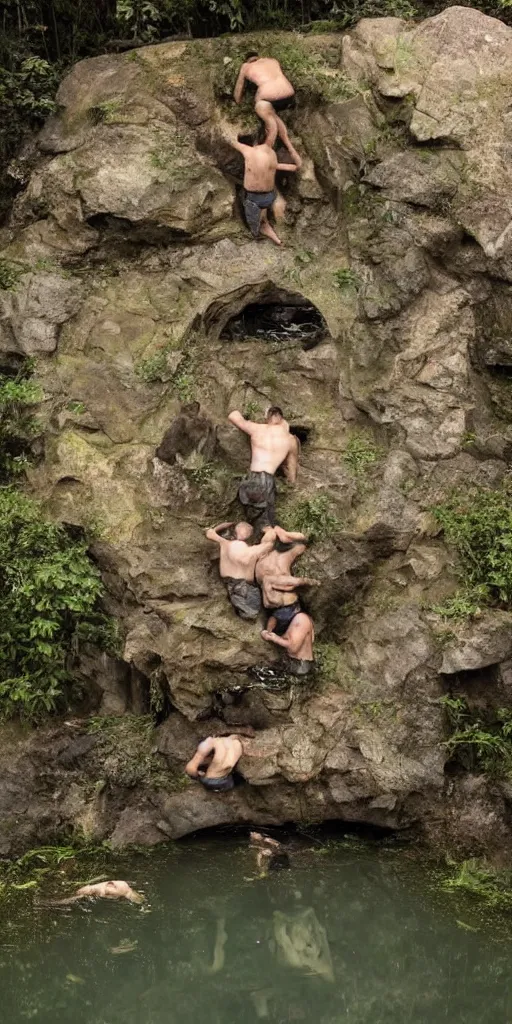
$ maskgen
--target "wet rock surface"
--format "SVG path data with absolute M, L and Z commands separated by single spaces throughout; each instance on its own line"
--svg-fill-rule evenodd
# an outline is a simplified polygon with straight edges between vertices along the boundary
M 29 471 L 28 487 L 56 518 L 95 530 L 92 552 L 103 572 L 109 608 L 122 622 L 124 646 L 117 660 L 84 650 L 76 670 L 100 719 L 133 721 L 156 707 L 159 724 L 138 746 L 134 765 L 116 736 L 92 732 L 83 717 L 27 736 L 6 732 L 0 762 L 1 855 L 76 828 L 115 843 L 154 843 L 211 825 L 339 818 L 423 831 L 432 842 L 490 849 L 508 844 L 508 787 L 478 777 L 445 775 L 447 726 L 440 700 L 460 673 L 483 671 L 498 702 L 510 676 L 512 616 L 492 610 L 470 626 L 449 626 L 431 609 L 459 586 L 453 559 L 427 513 L 449 488 L 472 481 L 496 486 L 507 471 L 512 439 L 509 386 L 512 256 L 510 169 L 512 30 L 472 9 L 454 7 L 418 25 L 391 18 L 365 20 L 344 36 L 272 36 L 329 62 L 330 80 L 341 85 L 335 101 L 305 90 L 287 124 L 306 162 L 298 180 L 279 182 L 288 201 L 283 250 L 249 239 L 237 208 L 242 167 L 223 137 L 227 113 L 223 90 L 226 57 L 237 63 L 236 44 L 226 39 L 169 43 L 82 62 L 63 80 L 58 109 L 39 137 L 40 159 L 2 234 L 2 257 L 27 266 L 15 292 L 0 292 L 0 350 L 6 355 L 33 354 L 44 397 L 40 415 L 45 435 L 45 455 Z M 241 514 L 235 495 L 248 461 L 247 441 L 226 423 L 229 409 L 240 408 L 257 420 L 269 404 L 279 404 L 303 441 L 298 486 L 279 481 L 278 514 L 286 522 L 300 503 L 328 495 L 332 520 L 328 534 L 310 546 L 300 565 L 323 583 L 305 602 L 316 623 L 319 670 L 311 686 L 248 686 L 248 669 L 273 667 L 275 657 L 254 627 L 234 617 L 203 529 Z M 254 727 L 239 765 L 240 783 L 231 794 L 211 794 L 183 781 L 182 769 L 199 738 L 245 725 Z M 363 471 L 350 456 L 352 441 L 362 433 L 375 456 Z

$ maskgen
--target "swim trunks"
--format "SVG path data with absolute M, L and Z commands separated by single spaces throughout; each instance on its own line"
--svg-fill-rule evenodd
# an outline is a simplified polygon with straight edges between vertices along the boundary
M 300 676 L 305 676 L 311 671 L 314 665 L 314 661 L 312 660 L 298 659 L 288 656 L 285 656 L 286 667 L 288 672 L 293 675 Z
M 199 776 L 199 780 L 203 785 L 206 788 L 215 792 L 222 792 L 232 790 L 234 787 L 234 781 L 233 776 L 230 772 L 226 777 L 220 778 L 213 778 L 205 776 Z
M 262 605 L 261 594 L 258 586 L 244 579 L 238 579 L 230 577 L 222 577 L 226 585 L 231 603 L 239 616 L 244 620 L 253 621 L 258 617 Z
M 295 94 L 290 95 L 290 96 L 279 99 L 273 100 L 269 100 L 273 107 L 276 112 L 280 112 L 285 110 L 294 108 L 296 104 L 296 99 Z
M 258 237 L 260 226 L 260 218 L 261 210 L 271 207 L 277 196 L 276 189 L 266 192 L 257 192 L 245 190 L 243 203 L 246 220 L 249 227 L 254 237 Z
M 261 472 L 250 471 L 239 486 L 238 497 L 245 510 L 246 515 L 249 522 L 260 527 L 275 525 L 275 511 L 276 489 L 274 475 L 263 471 Z
M 277 624 L 274 631 L 279 635 L 285 632 L 291 622 L 296 615 L 301 612 L 301 608 L 300 603 L 297 601 L 292 604 L 287 605 L 276 608 L 266 608 L 266 610 L 269 614 L 269 617 L 273 616 L 277 619 Z

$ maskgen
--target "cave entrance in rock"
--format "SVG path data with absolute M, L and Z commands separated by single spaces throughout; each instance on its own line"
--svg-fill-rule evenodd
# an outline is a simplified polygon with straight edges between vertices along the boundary
M 320 311 L 303 295 L 274 287 L 268 286 L 258 294 L 251 293 L 246 295 L 247 301 L 233 303 L 234 307 L 224 321 L 220 331 L 220 339 L 224 341 L 237 341 L 254 340 L 285 344 L 300 347 L 304 350 L 312 349 L 329 336 L 328 327 Z

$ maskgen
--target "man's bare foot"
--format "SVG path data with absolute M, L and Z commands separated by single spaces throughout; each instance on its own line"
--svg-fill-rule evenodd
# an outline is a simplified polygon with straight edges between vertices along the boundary
M 263 222 L 260 226 L 260 233 L 264 235 L 273 241 L 278 246 L 282 245 L 281 241 L 271 226 L 268 222 Z

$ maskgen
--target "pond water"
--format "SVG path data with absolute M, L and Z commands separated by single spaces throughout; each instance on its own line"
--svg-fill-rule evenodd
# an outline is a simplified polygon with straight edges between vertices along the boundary
M 292 855 L 292 868 L 258 879 L 246 838 L 201 838 L 144 856 L 110 861 L 111 877 L 125 878 L 146 896 L 144 905 L 101 901 L 66 907 L 44 907 L 44 898 L 51 895 L 51 881 L 46 876 L 35 899 L 32 891 L 18 893 L 1 918 L 0 979 L 2 1018 L 7 1024 L 30 1021 L 46 1024 L 229 1024 L 301 1021 L 317 1024 L 441 1024 L 505 1024 L 512 1020 L 512 942 L 505 930 L 474 914 L 471 903 L 433 888 L 428 874 L 407 850 L 349 840 L 341 845 L 310 843 Z

